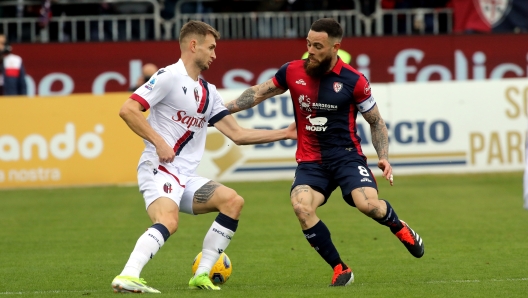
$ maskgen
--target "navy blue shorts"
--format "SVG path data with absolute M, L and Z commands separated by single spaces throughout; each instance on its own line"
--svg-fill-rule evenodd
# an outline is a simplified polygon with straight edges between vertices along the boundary
M 362 187 L 371 187 L 377 190 L 377 184 L 374 175 L 367 165 L 365 161 L 356 159 L 350 160 L 345 159 L 329 163 L 304 162 L 299 164 L 296 170 L 294 180 L 290 192 L 298 185 L 307 185 L 324 195 L 325 200 L 322 205 L 324 205 L 334 190 L 339 186 L 341 190 L 344 200 L 350 205 L 355 207 L 351 195 L 352 190 Z

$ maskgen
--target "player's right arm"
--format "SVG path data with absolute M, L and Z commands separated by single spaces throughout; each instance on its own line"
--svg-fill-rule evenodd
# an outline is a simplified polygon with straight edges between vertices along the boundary
M 286 90 L 280 88 L 275 85 L 272 79 L 269 80 L 261 84 L 253 86 L 245 90 L 237 99 L 233 100 L 226 104 L 226 107 L 231 114 L 244 110 L 248 109 L 271 97 L 284 93 Z
M 144 109 L 143 105 L 137 101 L 130 98 L 123 104 L 120 110 L 119 115 L 126 123 L 132 131 L 142 138 L 148 141 L 155 146 L 160 162 L 167 163 L 172 162 L 175 157 L 174 150 L 167 143 L 148 123 L 142 112 Z

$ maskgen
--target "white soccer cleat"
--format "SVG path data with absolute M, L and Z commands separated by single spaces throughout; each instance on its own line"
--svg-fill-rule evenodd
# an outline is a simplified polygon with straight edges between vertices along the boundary
M 156 289 L 146 285 L 148 283 L 142 278 L 138 278 L 127 276 L 116 276 L 112 282 L 111 286 L 116 293 L 162 293 Z

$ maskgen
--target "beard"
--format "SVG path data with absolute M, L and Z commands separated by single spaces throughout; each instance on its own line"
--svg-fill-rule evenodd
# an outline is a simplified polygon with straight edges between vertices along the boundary
M 209 65 L 206 62 L 198 60 L 195 60 L 195 63 L 198 68 L 202 71 L 208 70 L 209 69 Z
M 332 56 L 327 56 L 320 62 L 311 62 L 310 59 L 306 59 L 303 64 L 305 71 L 310 77 L 319 78 L 329 71 L 330 65 L 331 67 Z

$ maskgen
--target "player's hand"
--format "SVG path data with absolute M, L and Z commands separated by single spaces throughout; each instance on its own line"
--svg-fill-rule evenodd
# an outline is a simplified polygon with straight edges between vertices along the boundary
M 167 143 L 163 142 L 155 148 L 158 156 L 161 163 L 170 163 L 174 160 L 175 156 L 175 153 L 173 149 Z
M 296 140 L 297 138 L 297 134 L 296 123 L 294 122 L 290 124 L 286 129 L 287 138 L 290 139 Z
M 392 167 L 389 162 L 385 159 L 380 159 L 378 162 L 378 166 L 383 172 L 382 176 L 387 180 L 389 180 L 391 186 L 393 186 L 393 180 Z

